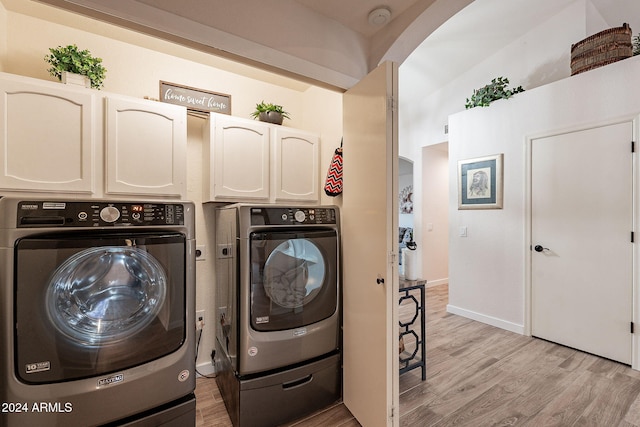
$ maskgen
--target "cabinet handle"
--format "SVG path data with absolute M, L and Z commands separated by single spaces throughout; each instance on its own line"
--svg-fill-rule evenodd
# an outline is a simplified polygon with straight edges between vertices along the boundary
M 288 382 L 282 384 L 282 389 L 286 390 L 294 388 L 299 387 L 312 381 L 314 375 L 310 374 L 308 376 L 295 380 Z

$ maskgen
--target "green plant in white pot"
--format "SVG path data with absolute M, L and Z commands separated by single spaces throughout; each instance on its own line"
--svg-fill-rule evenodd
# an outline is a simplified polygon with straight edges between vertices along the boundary
M 79 50 L 77 46 L 75 44 L 64 47 L 59 45 L 57 48 L 49 48 L 50 54 L 46 55 L 44 59 L 51 66 L 47 71 L 53 76 L 62 80 L 63 73 L 67 72 L 86 76 L 89 80 L 92 88 L 99 89 L 103 86 L 103 82 L 106 74 L 106 70 L 102 63 L 102 59 L 97 57 L 92 56 L 88 50 Z
M 284 118 L 290 119 L 289 113 L 285 111 L 282 106 L 270 103 L 266 103 L 263 101 L 255 105 L 256 109 L 251 115 L 254 119 L 258 119 L 261 121 L 277 124 L 281 125 Z

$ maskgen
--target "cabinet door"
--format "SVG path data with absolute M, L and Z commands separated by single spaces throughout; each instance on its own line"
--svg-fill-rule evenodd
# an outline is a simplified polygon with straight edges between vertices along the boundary
M 283 127 L 275 127 L 274 132 L 274 192 L 275 201 L 319 201 L 319 136 Z
M 27 78 L 14 78 L 2 74 L 0 81 L 0 188 L 4 190 L 33 191 L 76 193 L 93 193 L 93 179 L 94 97 L 93 92 L 85 89 L 75 90 L 63 84 L 30 82 Z
M 209 149 L 209 163 L 208 186 L 205 186 L 205 200 L 218 201 L 269 200 L 270 190 L 270 127 L 263 123 L 250 120 L 217 114 L 212 114 L 208 129 Z
M 105 98 L 106 123 L 105 128 L 106 163 L 106 194 L 154 195 L 186 198 L 186 163 L 187 159 L 186 146 L 186 111 L 184 107 L 152 101 L 121 97 L 111 96 Z

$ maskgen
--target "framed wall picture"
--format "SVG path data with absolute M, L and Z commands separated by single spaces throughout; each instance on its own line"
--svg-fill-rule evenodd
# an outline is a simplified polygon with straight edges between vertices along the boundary
M 203 114 L 214 112 L 226 114 L 231 114 L 231 95 L 213 92 L 207 90 L 190 87 L 164 81 L 159 81 L 160 91 L 160 101 L 185 106 L 191 112 Z
M 458 209 L 502 209 L 503 205 L 503 154 L 496 155 L 466 160 L 462 160 L 458 161 Z
M 401 214 L 413 214 L 413 185 L 409 185 L 405 187 L 400 191 L 399 199 L 400 211 Z

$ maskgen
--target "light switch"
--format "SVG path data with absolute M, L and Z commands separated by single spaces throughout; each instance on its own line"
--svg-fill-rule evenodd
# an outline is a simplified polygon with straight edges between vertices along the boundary
M 465 226 L 463 226 L 459 228 L 459 236 L 462 237 L 467 237 L 467 227 Z
M 427 231 L 433 231 L 433 223 L 427 223 Z

